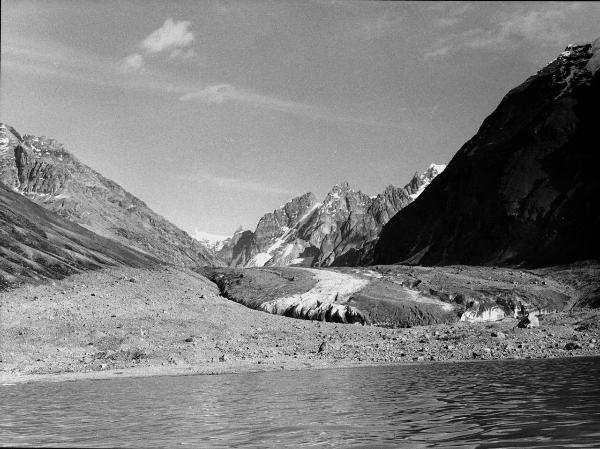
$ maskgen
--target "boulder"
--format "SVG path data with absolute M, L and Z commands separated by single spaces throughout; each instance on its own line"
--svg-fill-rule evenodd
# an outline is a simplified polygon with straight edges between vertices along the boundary
M 523 318 L 519 321 L 518 326 L 520 328 L 525 328 L 529 329 L 530 328 L 539 327 L 539 320 L 537 316 L 536 316 L 534 312 L 530 312 L 528 316 Z

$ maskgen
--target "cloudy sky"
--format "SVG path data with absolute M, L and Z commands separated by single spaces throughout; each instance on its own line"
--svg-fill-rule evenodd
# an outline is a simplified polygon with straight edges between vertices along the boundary
M 309 190 L 322 197 L 334 183 L 344 181 L 373 195 L 389 184 L 404 185 L 415 171 L 422 171 L 431 163 L 447 163 L 509 90 L 557 56 L 568 43 L 600 37 L 600 3 L 389 3 L 334 1 L 154 1 L 150 0 L 44 1 L 2 0 L 0 118 L 21 132 L 55 137 L 81 160 L 122 185 L 181 228 L 230 235 L 239 225 L 253 229 L 260 215 Z

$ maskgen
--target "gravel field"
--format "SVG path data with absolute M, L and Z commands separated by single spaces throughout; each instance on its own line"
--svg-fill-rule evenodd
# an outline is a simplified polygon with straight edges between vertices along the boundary
M 74 275 L 59 281 L 37 285 L 26 285 L 0 294 L 0 383 L 42 380 L 63 380 L 90 377 L 207 374 L 272 370 L 326 368 L 367 365 L 498 359 L 597 356 L 600 335 L 598 310 L 588 309 L 540 316 L 540 326 L 525 330 L 517 327 L 517 319 L 509 318 L 494 322 L 459 322 L 407 328 L 389 328 L 365 325 L 301 320 L 254 310 L 220 296 L 217 286 L 194 271 L 166 267 L 156 269 L 114 268 Z M 302 277 L 303 288 L 311 288 L 315 283 Z

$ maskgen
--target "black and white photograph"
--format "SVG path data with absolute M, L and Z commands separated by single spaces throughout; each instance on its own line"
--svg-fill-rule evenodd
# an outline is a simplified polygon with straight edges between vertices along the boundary
M 0 0 L 0 447 L 101 448 L 600 448 L 600 2 L 504 2 L 327 0 Z

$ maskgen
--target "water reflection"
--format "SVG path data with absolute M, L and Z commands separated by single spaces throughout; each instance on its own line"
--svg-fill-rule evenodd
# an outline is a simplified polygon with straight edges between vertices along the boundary
M 600 358 L 579 358 L 562 360 L 469 363 L 290 372 L 256 373 L 237 375 L 123 379 L 20 385 L 0 387 L 0 443 L 8 445 L 65 446 L 124 446 L 135 447 L 187 445 L 210 447 L 282 447 L 487 447 L 560 446 L 595 447 L 600 436 Z

